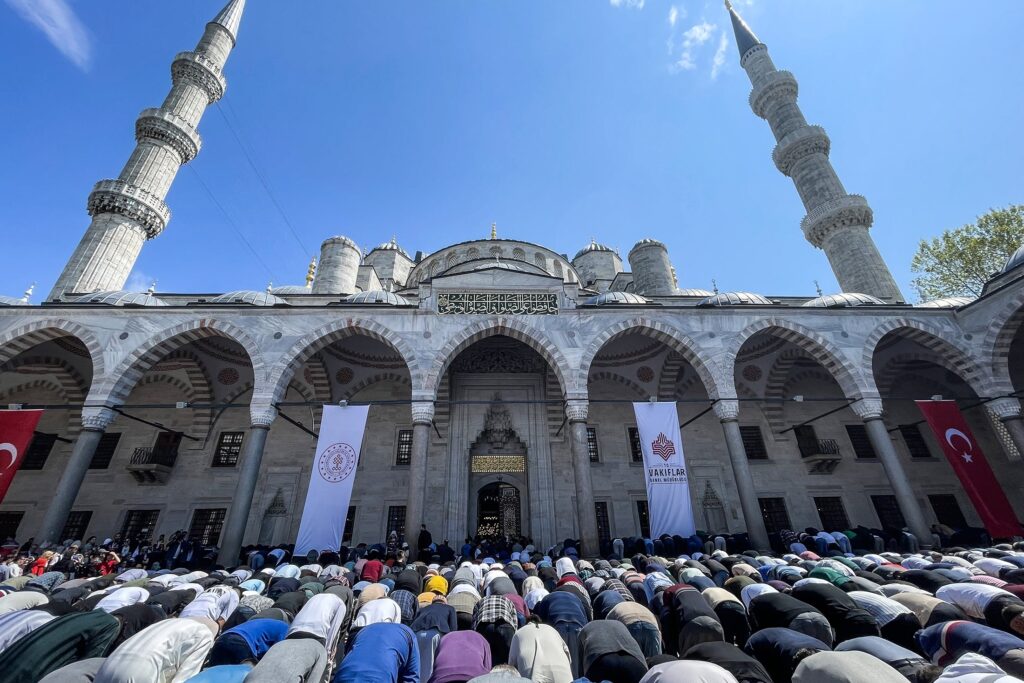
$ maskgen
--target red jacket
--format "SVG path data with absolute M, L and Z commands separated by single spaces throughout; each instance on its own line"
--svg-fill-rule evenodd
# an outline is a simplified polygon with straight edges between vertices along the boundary
M 37 576 L 42 575 L 46 570 L 46 566 L 50 558 L 38 557 L 33 563 L 30 570 L 30 573 Z

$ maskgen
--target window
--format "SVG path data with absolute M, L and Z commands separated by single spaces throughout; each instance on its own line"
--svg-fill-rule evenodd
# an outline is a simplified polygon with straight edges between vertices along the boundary
M 785 503 L 785 499 L 780 497 L 773 498 L 759 498 L 759 503 L 764 521 L 768 532 L 777 532 L 783 529 L 791 529 L 792 527 Z
M 953 528 L 959 530 L 967 527 L 967 523 L 955 495 L 949 494 L 934 494 L 928 496 L 929 501 L 936 514 L 936 517 L 939 523 Z
M 648 501 L 644 500 L 636 500 L 637 513 L 639 521 L 641 536 L 644 538 L 650 538 L 651 533 Z
M 244 432 L 221 432 L 220 434 L 211 465 L 213 467 L 235 467 L 238 462 L 244 437 Z
M 841 531 L 849 528 L 849 522 L 841 497 L 814 497 L 814 501 L 820 518 L 823 530 L 828 532 Z
M 920 430 L 920 426 L 915 424 L 899 425 L 898 428 L 909 453 L 912 458 L 931 458 L 932 454 Z
M 356 506 L 349 506 L 346 514 L 345 527 L 343 534 L 342 543 L 347 545 L 352 542 L 356 510 Z
M 895 495 L 872 495 L 871 499 L 879 519 L 880 524 L 883 529 L 902 529 L 906 524 L 906 522 Z
M 393 530 L 402 538 L 405 532 L 406 506 L 389 506 L 388 513 L 386 535 L 389 536 Z
M 216 509 L 196 509 L 193 514 L 189 537 L 205 546 L 214 546 L 218 544 L 226 515 L 226 508 L 218 508 Z
M 762 432 L 760 426 L 756 425 L 740 426 L 739 428 L 744 448 L 748 459 L 768 459 L 768 455 Z
M 628 437 L 630 450 L 631 462 L 636 463 L 643 463 L 643 452 L 639 434 L 638 428 L 634 427 L 628 427 Z
M 23 458 L 20 468 L 22 470 L 42 470 L 56 442 L 57 438 L 57 434 L 47 434 L 35 432 L 32 440 Z
M 70 513 L 60 536 L 61 541 L 68 540 L 72 540 L 83 541 L 92 515 L 92 511 L 74 511 Z
M 610 526 L 608 508 L 607 502 L 595 502 L 595 511 L 599 541 L 600 545 L 610 542 L 611 538 Z
M 17 532 L 25 512 L 17 511 L 0 512 L 0 538 L 5 540 L 10 539 L 17 539 Z
M 127 540 L 137 539 L 140 540 L 151 540 L 156 523 L 159 516 L 159 510 L 129 510 L 126 515 L 121 529 L 122 539 Z
M 590 462 L 600 462 L 596 428 L 588 427 L 587 430 L 587 445 Z
M 877 456 L 868 436 L 866 427 L 862 424 L 853 424 L 845 426 L 847 433 L 857 459 L 876 459 Z
M 105 433 L 101 436 L 88 469 L 107 469 L 109 466 L 114 456 L 121 437 L 121 433 L 113 432 L 115 433 Z
M 413 430 L 403 430 L 398 431 L 396 454 L 396 465 L 401 466 L 409 466 L 411 462 L 411 458 L 413 437 Z

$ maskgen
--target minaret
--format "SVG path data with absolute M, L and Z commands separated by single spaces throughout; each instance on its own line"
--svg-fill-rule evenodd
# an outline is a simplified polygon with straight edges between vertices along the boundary
M 842 291 L 869 294 L 890 302 L 903 302 L 904 298 L 868 232 L 873 220 L 873 213 L 864 196 L 848 194 L 829 161 L 830 140 L 824 129 L 807 123 L 797 103 L 798 85 L 793 73 L 776 70 L 765 46 L 726 0 L 740 55 L 740 63 L 753 85 L 749 100 L 754 113 L 768 122 L 777 141 L 772 155 L 778 170 L 793 180 L 807 213 L 801 224 L 806 240 L 825 251 Z
M 207 107 L 222 97 L 226 87 L 223 69 L 236 39 L 246 0 L 231 0 L 209 24 L 194 51 L 177 54 L 171 68 L 173 86 L 161 107 L 143 110 L 136 122 L 137 147 L 117 179 L 99 181 L 89 196 L 87 205 L 92 221 L 49 296 L 49 300 L 58 300 L 65 294 L 122 289 L 145 241 L 160 234 L 172 215 L 164 200 L 180 166 L 192 160 L 200 150 L 201 140 L 196 128 Z

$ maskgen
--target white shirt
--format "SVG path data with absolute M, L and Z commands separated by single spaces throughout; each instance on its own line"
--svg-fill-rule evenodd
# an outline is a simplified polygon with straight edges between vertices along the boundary
M 984 619 L 984 610 L 993 599 L 1000 596 L 1007 596 L 1012 594 L 1000 588 L 981 583 L 956 583 L 941 587 L 936 591 L 935 596 L 958 607 L 967 615 L 976 619 Z

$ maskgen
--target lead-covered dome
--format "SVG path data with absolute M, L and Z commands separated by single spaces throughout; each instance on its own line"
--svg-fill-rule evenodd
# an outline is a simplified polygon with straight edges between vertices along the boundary
M 371 291 L 359 292 L 346 297 L 343 301 L 350 304 L 372 304 L 398 306 L 405 306 L 412 305 L 410 301 L 394 293 L 381 290 L 373 290 Z
M 1012 254 L 1006 262 L 1002 270 L 1002 273 L 1006 273 L 1024 264 L 1024 244 Z
M 590 244 L 577 252 L 573 260 L 577 259 L 585 254 L 593 252 L 606 252 L 617 253 L 614 249 L 604 244 L 600 244 L 593 240 L 591 240 Z
M 287 295 L 310 294 L 312 293 L 311 287 L 300 285 L 285 285 L 287 286 L 272 287 L 270 293 L 274 295 Z
M 861 293 L 840 293 L 836 294 L 823 295 L 802 304 L 803 307 L 825 308 L 837 308 L 854 307 L 870 305 L 884 305 L 885 302 L 875 297 Z
M 726 292 L 713 295 L 697 303 L 699 307 L 710 307 L 744 305 L 773 305 L 772 301 L 761 295 L 748 292 Z
M 0 306 L 12 306 L 27 305 L 27 302 L 22 299 L 0 295 Z
M 916 307 L 921 308 L 956 308 L 967 305 L 976 299 L 969 297 L 945 297 L 924 302 L 917 304 Z
M 631 292 L 619 291 L 609 291 L 588 299 L 583 302 L 584 305 L 604 306 L 605 305 L 645 305 L 650 303 L 649 300 L 642 296 Z
M 126 307 L 157 307 L 168 306 L 168 304 L 155 296 L 150 292 L 136 292 L 121 290 L 115 290 L 92 293 L 73 299 L 73 303 L 94 304 Z
M 261 292 L 253 290 L 240 290 L 222 294 L 210 300 L 210 303 L 219 304 L 238 304 L 269 307 L 271 306 L 288 305 L 286 301 L 268 292 Z
M 406 258 L 411 260 L 408 253 L 398 244 L 395 237 L 392 237 L 390 241 L 377 245 L 370 253 L 374 251 L 393 251 L 397 252 Z
M 505 270 L 520 272 L 528 272 L 526 268 L 519 264 L 512 261 L 505 261 L 494 259 L 496 260 L 486 260 L 473 266 L 470 270 L 477 271 L 495 268 Z
M 685 288 L 683 289 L 677 289 L 675 293 L 676 296 L 703 297 L 709 297 L 714 296 L 714 292 L 699 288 Z

